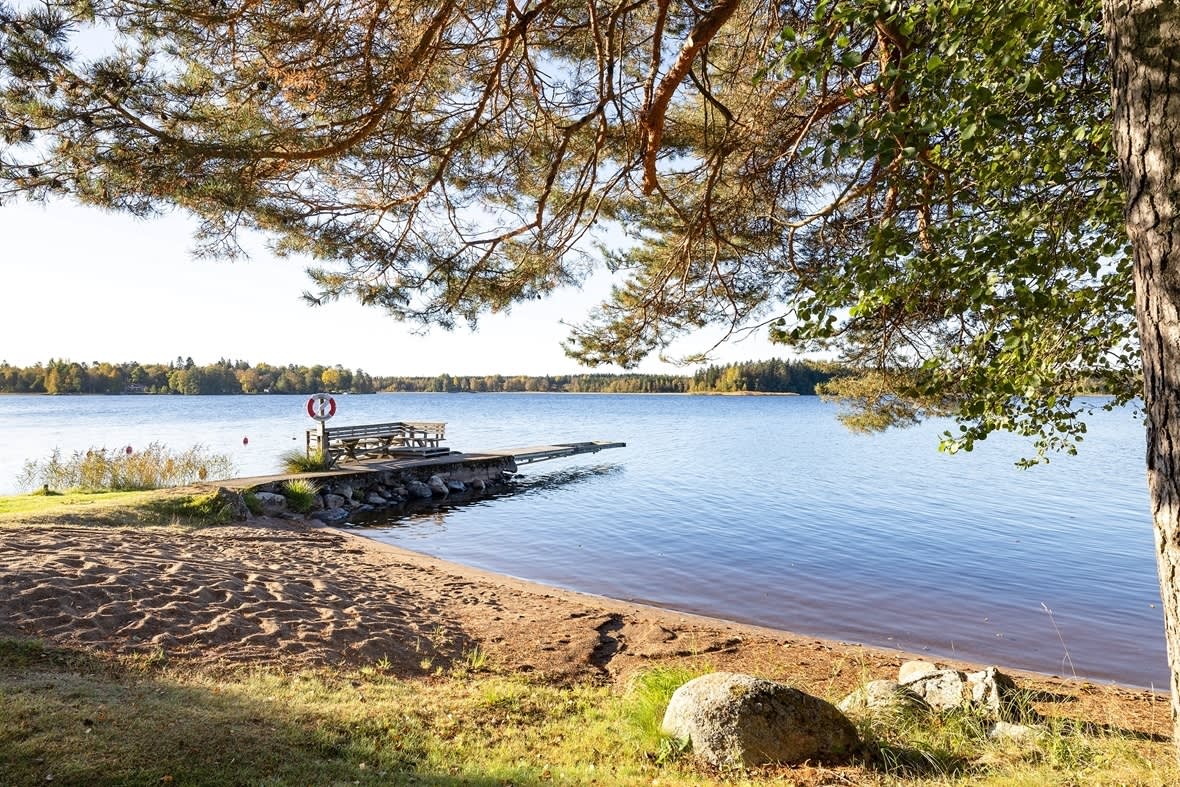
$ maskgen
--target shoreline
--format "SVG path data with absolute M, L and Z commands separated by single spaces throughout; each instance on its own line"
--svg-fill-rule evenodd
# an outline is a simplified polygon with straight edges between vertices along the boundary
M 1165 699 L 1169 694 L 1168 690 L 1105 678 L 1063 675 L 981 660 L 973 660 L 930 650 L 913 650 L 880 644 L 853 641 L 836 636 L 795 631 L 700 611 L 680 609 L 648 600 L 622 598 L 564 587 L 462 563 L 364 536 L 355 530 L 322 526 L 323 531 L 337 532 L 401 559 L 426 562 L 444 570 L 473 577 L 522 592 L 556 598 L 576 604 L 594 605 L 623 614 L 636 614 L 658 618 L 671 618 L 697 625 L 744 633 L 750 636 L 794 643 L 810 643 L 854 651 L 872 652 L 884 660 L 925 660 L 967 671 L 977 671 L 993 665 L 1008 674 L 1036 681 L 1048 681 L 1085 686 L 1104 686 L 1119 690 L 1150 693 Z
M 425 679 L 479 659 L 491 674 L 512 674 L 554 685 L 609 684 L 623 691 L 635 673 L 659 667 L 741 672 L 776 680 L 836 701 L 869 680 L 896 680 L 900 665 L 914 657 L 969 672 L 989 665 L 834 640 L 564 589 L 453 562 L 325 526 L 259 517 L 249 521 L 194 530 L 59 523 L 41 524 L 11 522 L 0 529 L 0 637 L 35 638 L 52 645 L 95 655 L 215 669 L 258 666 L 286 673 L 309 669 L 351 670 L 379 664 L 384 673 L 405 680 Z M 997 665 L 1035 696 L 1038 711 L 1159 737 L 1171 734 L 1170 705 L 1167 692 L 1046 675 Z

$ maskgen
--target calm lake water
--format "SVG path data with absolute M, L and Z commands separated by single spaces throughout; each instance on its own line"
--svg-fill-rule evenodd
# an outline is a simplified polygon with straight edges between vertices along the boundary
M 1057 457 L 1048 465 L 1022 471 L 1013 465 L 1028 449 L 1015 437 L 993 437 L 971 454 L 946 457 L 935 450 L 942 423 L 870 436 L 850 434 L 835 419 L 835 408 L 813 397 L 729 397 L 508 394 L 395 394 L 339 397 L 338 425 L 392 420 L 444 420 L 451 447 L 466 451 L 581 440 L 626 441 L 626 449 L 523 466 L 513 494 L 399 520 L 369 521 L 363 535 L 466 564 L 558 586 L 825 637 L 1045 672 L 1166 688 L 1167 673 L 1143 465 L 1143 426 L 1130 410 L 1095 414 L 1078 457 Z M 12 494 L 23 460 L 93 447 L 141 446 L 156 440 L 181 451 L 197 443 L 233 456 L 240 476 L 275 472 L 280 454 L 303 444 L 306 396 L 64 397 L 6 396 L 0 398 L 7 447 L 0 460 L 0 494 Z

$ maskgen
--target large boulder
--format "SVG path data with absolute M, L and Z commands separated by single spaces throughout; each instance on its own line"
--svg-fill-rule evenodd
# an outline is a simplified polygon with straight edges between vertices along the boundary
M 446 496 L 450 491 L 445 480 L 440 475 L 432 475 L 428 481 L 428 485 L 434 495 Z
M 859 739 L 853 724 L 830 703 L 784 684 L 737 673 L 716 672 L 689 681 L 674 692 L 663 720 L 663 729 L 667 734 L 690 741 L 695 754 L 718 768 L 741 767 L 766 763 L 799 763 L 807 760 L 826 761 L 844 759 L 858 747 Z

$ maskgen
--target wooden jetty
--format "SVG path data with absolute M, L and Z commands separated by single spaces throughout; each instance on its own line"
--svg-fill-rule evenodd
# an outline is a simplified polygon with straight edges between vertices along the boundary
M 330 467 L 361 466 L 372 468 L 377 465 L 426 466 L 433 464 L 449 464 L 459 461 L 477 461 L 494 458 L 508 458 L 518 465 L 624 447 L 622 442 L 591 441 L 488 450 L 471 453 L 457 452 L 444 445 L 446 423 L 442 422 L 398 422 L 374 424 L 328 427 L 323 424 L 306 432 L 306 450 L 309 457 L 321 452 L 327 459 Z
M 589 442 L 568 443 L 503 449 L 481 452 L 485 456 L 504 456 L 511 457 L 517 465 L 530 463 L 580 454 L 593 453 L 606 449 L 627 447 L 625 442 L 616 442 L 593 441 Z
M 306 450 L 309 457 L 319 453 L 326 457 L 330 468 L 341 469 L 381 470 L 458 464 L 484 464 L 494 460 L 513 473 L 517 465 L 560 458 L 627 446 L 622 442 L 592 441 L 485 450 L 469 453 L 456 451 L 444 445 L 446 422 L 397 421 L 374 424 L 327 427 L 322 420 L 316 428 L 306 430 Z
M 561 443 L 468 452 L 456 451 L 442 445 L 446 424 L 437 422 L 403 422 L 324 428 L 322 422 L 319 429 L 308 430 L 307 443 L 309 454 L 322 448 L 333 461 L 327 470 L 232 479 L 218 483 L 230 489 L 270 494 L 281 501 L 286 486 L 294 476 L 309 480 L 323 493 L 319 508 L 309 516 L 331 523 L 343 521 L 359 507 L 371 510 L 375 506 L 401 505 L 416 497 L 447 497 L 451 491 L 483 493 L 503 486 L 517 471 L 519 465 L 625 447 L 627 443 L 600 441 Z

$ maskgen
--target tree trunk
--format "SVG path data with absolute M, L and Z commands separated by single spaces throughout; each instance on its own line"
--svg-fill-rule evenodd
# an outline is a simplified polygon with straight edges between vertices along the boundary
M 1137 317 L 1142 351 L 1147 432 L 1147 478 L 1156 539 L 1157 559 L 1170 672 L 1174 740 L 1180 747 L 1180 214 L 1180 18 L 1180 6 L 1173 0 L 1103 0 L 1104 23 L 1111 53 L 1114 141 L 1126 194 L 1126 222 L 1133 251 Z

